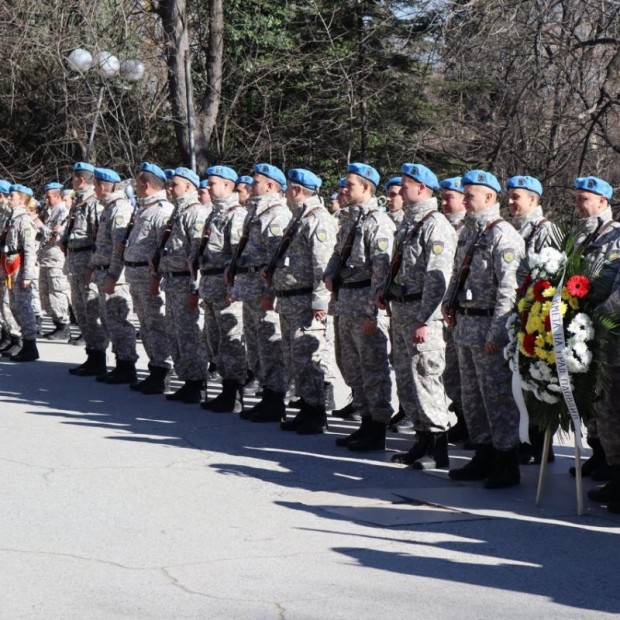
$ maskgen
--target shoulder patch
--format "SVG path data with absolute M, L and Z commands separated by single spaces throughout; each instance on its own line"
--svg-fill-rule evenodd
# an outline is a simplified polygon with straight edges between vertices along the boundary
M 607 255 L 607 260 L 611 262 L 617 260 L 620 256 L 620 251 L 614 249 L 610 251 Z
M 196 222 L 193 227 L 196 232 L 201 232 L 203 228 L 204 224 L 203 222 Z
M 382 252 L 388 251 L 387 250 L 389 246 L 389 242 L 388 238 L 383 237 L 385 238 L 379 238 L 377 241 L 377 248 Z
M 514 261 L 515 257 L 515 251 L 512 249 L 507 249 L 502 251 L 502 258 L 506 263 L 510 263 Z
M 324 228 L 317 228 L 316 233 L 316 237 L 319 242 L 323 242 L 326 241 L 327 237 L 327 230 Z
M 125 221 L 124 217 L 120 215 L 115 218 L 115 222 L 117 226 L 119 226 L 123 225 Z
M 26 230 L 25 228 L 24 235 L 26 237 L 30 237 L 32 233 L 32 229 L 31 228 L 27 228 Z
M 270 223 L 268 230 L 270 235 L 275 236 L 280 236 L 282 231 L 282 230 L 280 225 L 276 223 L 272 223 L 271 225 Z
M 438 255 L 439 255 L 443 252 L 444 248 L 444 242 L 440 241 L 435 241 L 432 246 L 432 250 L 433 254 Z

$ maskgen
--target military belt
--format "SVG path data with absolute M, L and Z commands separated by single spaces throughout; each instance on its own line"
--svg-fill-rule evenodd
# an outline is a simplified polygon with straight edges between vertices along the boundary
M 224 267 L 218 267 L 220 268 L 201 269 L 200 271 L 201 275 L 220 275 L 224 273 L 226 268 Z
M 350 282 L 344 282 L 340 284 L 340 288 L 345 289 L 357 289 L 366 288 L 371 286 L 371 278 L 366 280 Z
M 403 303 L 415 301 L 421 301 L 423 294 L 421 293 L 414 293 L 402 295 L 390 295 L 389 300 L 394 302 Z
M 494 308 L 466 308 L 458 307 L 457 312 L 466 316 L 491 317 L 494 315 Z
M 191 276 L 191 272 L 189 271 L 176 271 L 172 272 L 164 272 L 161 274 L 165 277 L 187 277 Z
M 96 265 L 92 267 L 93 270 L 104 271 L 108 269 L 109 269 L 110 265 L 108 264 L 106 265 Z
M 124 265 L 127 267 L 148 267 L 149 265 L 148 261 L 133 262 L 131 261 L 124 261 Z
M 17 249 L 16 249 L 14 250 L 8 250 L 1 253 L 5 255 L 6 256 L 10 256 L 18 254 L 22 251 Z
M 92 245 L 77 247 L 68 247 L 67 250 L 68 252 L 75 253 L 87 251 L 94 251 L 95 247 L 95 246 L 91 244 Z
M 312 286 L 308 286 L 310 287 L 305 287 L 297 289 L 281 290 L 275 292 L 276 297 L 283 298 L 300 296 L 304 295 L 311 294 L 314 290 Z
M 237 269 L 237 273 L 253 273 L 258 272 L 262 270 L 263 266 L 248 266 L 244 267 L 240 267 Z

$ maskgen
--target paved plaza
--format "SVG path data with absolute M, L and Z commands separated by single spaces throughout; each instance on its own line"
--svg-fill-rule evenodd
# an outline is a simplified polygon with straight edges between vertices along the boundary
M 352 431 L 350 422 L 332 421 L 326 435 L 305 437 L 279 431 L 277 425 L 244 423 L 237 415 L 208 413 L 195 405 L 170 403 L 160 396 L 142 396 L 123 386 L 105 386 L 90 378 L 70 377 L 67 368 L 84 360 L 83 350 L 70 345 L 40 342 L 41 361 L 25 365 L 0 361 L 0 619 L 274 619 L 445 619 L 613 618 L 620 614 L 620 517 L 586 501 L 586 515 L 576 517 L 574 480 L 567 475 L 573 448 L 556 444 L 556 463 L 550 464 L 543 506 L 534 506 L 538 468 L 522 468 L 523 484 L 518 488 L 486 492 L 479 483 L 459 484 L 449 481 L 445 472 L 416 472 L 388 463 L 393 450 L 408 449 L 412 436 L 390 434 L 388 452 L 357 455 L 335 446 L 335 437 Z M 456 465 L 472 453 L 453 449 L 452 464 Z M 346 403 L 346 391 L 340 386 L 336 394 L 339 407 Z

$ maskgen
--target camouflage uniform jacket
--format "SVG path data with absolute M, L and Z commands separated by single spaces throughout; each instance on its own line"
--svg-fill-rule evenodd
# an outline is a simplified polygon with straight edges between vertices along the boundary
M 422 295 L 418 305 L 416 320 L 424 325 L 433 320 L 441 320 L 441 304 L 449 284 L 452 272 L 457 243 L 457 235 L 449 221 L 438 211 L 437 199 L 432 198 L 415 204 L 407 204 L 404 208 L 405 216 L 402 224 L 398 229 L 395 242 L 396 247 L 402 244 L 402 263 L 394 281 L 393 291 L 397 295 Z M 431 214 L 412 237 L 415 227 L 431 212 Z
M 13 210 L 12 218 L 9 225 L 4 248 L 1 248 L 2 253 L 6 254 L 6 258 L 9 265 L 21 254 L 21 264 L 20 271 L 24 280 L 31 280 L 37 278 L 36 261 L 36 252 L 35 231 L 33 227 L 31 218 L 25 207 L 19 207 Z
M 607 263 L 615 261 L 620 255 L 620 223 L 614 221 L 613 218 L 611 208 L 607 207 L 601 214 L 579 220 L 576 226 L 578 237 L 578 243 L 585 244 L 582 251 L 583 255 L 587 260 L 589 264 L 594 265 L 600 261 Z
M 296 232 L 286 253 L 280 260 L 273 277 L 273 287 L 276 292 L 310 288 L 309 294 L 289 297 L 278 297 L 278 310 L 284 314 L 310 307 L 314 310 L 327 310 L 331 294 L 326 288 L 323 281 L 323 275 L 333 251 L 336 240 L 337 224 L 317 196 L 305 200 L 306 207 Z M 302 204 L 298 204 L 291 208 L 295 218 L 298 214 Z
M 464 218 L 466 214 L 466 211 L 459 211 L 459 212 L 448 214 L 444 214 L 457 233 L 463 228 L 464 224 Z
M 237 246 L 242 233 L 243 224 L 247 215 L 247 210 L 238 203 L 238 195 L 235 191 L 228 198 L 213 201 L 215 213 L 210 223 L 210 236 L 199 262 L 199 269 L 204 270 L 222 270 L 228 265 Z M 223 273 L 202 274 L 200 285 L 201 295 L 206 298 L 216 298 L 220 299 L 226 295 Z
M 443 302 L 448 303 L 454 287 L 458 286 L 460 270 L 464 259 L 479 230 L 484 230 L 490 223 L 500 219 L 498 223 L 482 234 L 472 258 L 469 274 L 457 297 L 459 307 L 480 310 L 493 310 L 493 316 L 472 316 L 456 313 L 457 323 L 454 334 L 456 344 L 467 346 L 481 346 L 488 342 L 503 344 L 507 341 L 506 321 L 513 308 L 516 295 L 517 282 L 516 277 L 517 268 L 525 253 L 524 241 L 512 225 L 500 218 L 498 203 L 492 207 L 476 214 L 468 214 L 464 219 L 464 227 L 459 236 L 454 268 L 449 288 Z
M 248 242 L 239 261 L 240 270 L 235 279 L 233 294 L 235 299 L 243 301 L 255 300 L 263 296 L 273 297 L 274 293 L 260 276 L 260 270 L 267 265 L 271 257 L 279 246 L 283 233 L 291 218 L 291 213 L 284 200 L 279 194 L 271 193 L 252 198 L 248 204 L 245 226 L 249 225 L 249 233 Z
M 396 211 L 389 211 L 388 209 L 387 213 L 388 217 L 392 220 L 397 228 L 400 225 L 404 218 L 404 209 L 400 209 Z
M 205 220 L 208 216 L 209 210 L 198 201 L 197 192 L 190 192 L 176 199 L 178 210 L 173 223 L 171 233 L 164 248 L 159 265 L 159 274 L 189 271 L 191 260 L 196 253 L 199 245 Z
M 527 255 L 538 254 L 545 247 L 550 245 L 552 241 L 554 232 L 554 225 L 544 217 L 542 207 L 538 206 L 525 216 L 513 218 L 513 224 L 524 240 L 526 249 Z
M 133 227 L 127 242 L 124 254 L 124 260 L 129 262 L 142 263 L 150 261 L 155 253 L 163 230 L 174 210 L 173 205 L 167 200 L 165 189 L 145 198 L 139 199 L 139 209 L 136 214 Z
M 337 314 L 341 316 L 374 317 L 378 314 L 375 302 L 375 296 L 388 273 L 394 237 L 395 226 L 388 216 L 379 209 L 376 198 L 373 198 L 365 204 L 348 206 L 348 215 L 338 232 L 336 245 L 325 272 L 325 277 L 333 277 L 336 271 L 340 256 L 350 230 L 355 226 L 361 212 L 362 218 L 357 225 L 351 253 L 346 265 L 342 267 L 340 274 L 341 281 L 346 284 L 354 282 L 369 282 L 369 286 L 358 288 L 340 288 L 337 305 Z
M 38 255 L 39 262 L 41 267 L 56 268 L 63 268 L 65 261 L 65 257 L 60 247 L 59 242 L 62 238 L 69 214 L 69 210 L 63 200 L 60 204 L 52 208 L 45 224 L 41 227 L 40 231 L 42 239 Z M 57 234 L 52 231 L 56 226 L 60 226 L 60 230 Z
M 70 217 L 67 223 L 67 227 L 72 217 L 75 212 L 75 219 L 67 240 L 67 248 L 72 249 L 94 246 L 99 221 L 103 208 L 97 200 L 93 189 L 89 188 L 84 192 L 77 194 L 70 213 Z
M 124 267 L 121 247 L 132 212 L 132 207 L 124 191 L 116 191 L 105 197 L 103 201 L 104 209 L 100 218 L 96 243 L 96 248 L 91 258 L 90 267 L 94 269 L 98 267 L 105 268 L 99 271 L 119 282 Z

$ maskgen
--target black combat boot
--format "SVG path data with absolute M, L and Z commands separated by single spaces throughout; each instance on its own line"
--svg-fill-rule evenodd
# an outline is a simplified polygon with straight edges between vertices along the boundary
M 368 427 L 372 423 L 372 418 L 369 414 L 361 417 L 361 424 L 359 428 L 355 431 L 349 435 L 344 437 L 338 437 L 336 440 L 336 445 L 342 447 L 347 447 L 350 441 L 355 441 L 359 437 L 365 433 Z
M 88 359 L 82 366 L 73 369 L 69 369 L 69 372 L 75 376 L 96 376 L 104 374 L 107 371 L 106 366 L 106 352 L 103 350 L 94 350 L 90 349 L 88 353 Z
M 259 408 L 249 418 L 251 422 L 261 423 L 276 422 L 281 422 L 286 414 L 286 410 L 284 400 L 285 394 L 279 393 L 265 387 L 262 402 L 263 406 Z
M 592 477 L 592 479 L 599 481 L 605 481 L 610 479 L 610 472 L 603 446 L 598 438 L 592 438 L 588 437 L 587 442 L 592 449 L 593 453 L 591 457 L 582 464 L 581 471 L 583 477 Z M 569 470 L 570 475 L 576 477 L 576 470 L 573 465 Z
M 261 397 L 260 400 L 247 410 L 242 410 L 239 414 L 242 419 L 247 420 L 251 420 L 252 416 L 258 413 L 262 410 L 265 405 L 265 402 L 270 392 L 269 388 L 265 388 Z
M 39 359 L 39 353 L 36 344 L 36 340 L 23 339 L 23 345 L 20 351 L 14 355 L 12 355 L 10 359 L 15 362 L 30 362 Z
M 170 401 L 182 402 L 188 404 L 196 404 L 201 402 L 201 391 L 203 384 L 203 380 L 191 380 L 183 382 L 185 384 L 175 392 L 171 394 L 166 395 L 166 399 Z
M 432 433 L 427 431 L 416 431 L 416 441 L 407 453 L 400 453 L 394 454 L 391 458 L 391 462 L 408 465 L 412 465 L 417 461 L 427 455 L 430 451 L 433 445 Z
M 464 467 L 457 469 L 453 469 L 449 471 L 449 477 L 454 480 L 463 481 L 484 480 L 491 472 L 493 468 L 494 452 L 492 445 L 488 444 L 481 444 L 475 447 L 475 453 L 473 457 Z
M 243 409 L 243 386 L 234 380 L 224 379 L 222 383 L 223 388 L 221 393 L 217 397 L 200 403 L 203 409 L 218 413 L 240 413 Z
M 464 416 L 461 410 L 457 407 L 453 403 L 450 408 L 455 414 L 457 418 L 457 423 L 448 430 L 448 442 L 454 444 L 468 442 L 468 433 Z
M 9 331 L 4 325 L 1 329 L 0 340 L 0 352 L 9 344 L 11 339 L 11 335 Z
M 155 366 L 150 366 L 150 373 L 139 391 L 146 395 L 164 394 L 169 389 L 170 377 L 170 368 Z
M 590 500 L 602 504 L 606 504 L 620 502 L 620 465 L 609 466 L 610 476 L 610 481 L 604 485 L 588 491 L 588 496 Z
M 299 407 L 300 411 L 294 418 L 287 420 L 283 420 L 280 424 L 280 429 L 284 431 L 296 431 L 299 427 L 309 415 L 309 407 L 303 399 L 299 399 L 300 406 Z
M 520 481 L 519 460 L 518 449 L 516 448 L 506 451 L 494 450 L 493 468 L 489 474 L 484 480 L 484 487 L 488 489 L 497 489 L 506 488 L 518 485 Z
M 10 341 L 4 348 L 1 353 L 3 357 L 9 358 L 17 354 L 21 350 L 22 346 L 22 340 L 20 336 L 11 335 Z
M 334 411 L 335 407 L 334 387 L 332 383 L 326 382 L 324 384 L 324 393 L 325 411 Z
M 145 378 L 140 380 L 135 383 L 128 385 L 132 391 L 141 392 L 146 385 L 148 384 L 151 379 L 152 372 L 153 366 L 148 362 L 148 368 L 149 374 Z
M 419 459 L 412 464 L 413 469 L 421 470 L 445 468 L 449 466 L 448 441 L 448 432 L 431 433 L 431 446 L 426 456 Z
M 324 406 L 314 406 L 306 405 L 306 415 L 300 422 L 295 429 L 299 435 L 307 435 L 322 434 L 328 428 L 326 411 Z
M 303 398 L 301 396 L 299 399 L 291 400 L 289 402 L 287 406 L 287 407 L 291 409 L 300 410 L 303 408 L 304 402 Z
M 127 360 L 117 360 L 116 368 L 106 374 L 103 380 L 104 383 L 112 385 L 129 384 L 135 384 L 137 381 L 137 375 L 134 361 Z
M 356 419 L 356 413 L 355 409 L 352 402 L 349 402 L 346 406 L 339 409 L 332 409 L 331 415 L 335 417 L 347 420 L 348 419 Z
M 385 450 L 385 442 L 386 438 L 387 424 L 382 422 L 376 421 L 371 419 L 366 431 L 360 435 L 355 439 L 349 441 L 347 447 L 350 451 L 359 452 L 363 452 L 381 450 Z
M 71 336 L 70 329 L 70 325 L 56 322 L 55 325 L 56 326 L 54 330 L 44 335 L 43 338 L 47 340 L 56 341 L 64 340 L 68 341 Z

